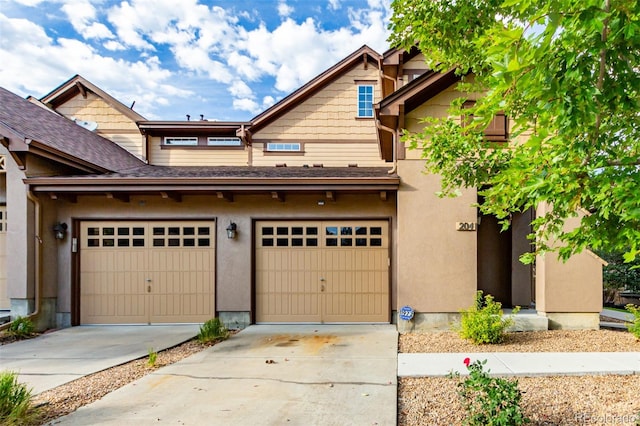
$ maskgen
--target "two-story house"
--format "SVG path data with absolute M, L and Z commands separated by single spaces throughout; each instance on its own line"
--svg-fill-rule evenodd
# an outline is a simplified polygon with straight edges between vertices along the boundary
M 382 55 L 364 46 L 248 122 L 218 122 L 196 117 L 183 121 L 149 121 L 78 75 L 41 99 L 28 101 L 0 89 L 0 140 L 4 171 L 0 180 L 0 244 L 8 265 L 0 267 L 0 306 L 22 316 L 37 309 L 41 327 L 86 324 L 200 322 L 219 315 L 231 328 L 256 323 L 386 323 L 395 321 L 397 310 L 409 304 L 415 311 L 414 326 L 419 329 L 446 328 L 460 309 L 470 306 L 478 288 L 495 295 L 504 305 L 534 306 L 538 315 L 555 328 L 597 328 L 601 304 L 602 262 L 587 251 L 562 264 L 551 255 L 539 259 L 534 268 L 520 264 L 517 257 L 530 248 L 526 236 L 534 211 L 513 217 L 511 231 L 500 234 L 495 218 L 477 215 L 477 190 L 468 187 L 457 199 L 438 199 L 439 177 L 426 174 L 419 153 L 406 149 L 399 137 L 404 130 L 418 130 L 421 117 L 446 115 L 450 100 L 461 95 L 456 89 L 460 76 L 428 70 L 420 53 L 392 49 Z M 487 132 L 487 139 L 508 141 L 508 117 L 501 116 Z

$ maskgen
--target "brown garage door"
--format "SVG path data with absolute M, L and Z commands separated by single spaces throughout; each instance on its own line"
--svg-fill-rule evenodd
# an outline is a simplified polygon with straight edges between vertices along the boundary
M 389 251 L 388 222 L 384 221 L 260 221 L 256 225 L 256 322 L 308 322 L 315 323 L 338 322 L 389 322 Z
M 203 322 L 215 315 L 214 287 L 215 267 L 215 225 L 212 221 L 148 222 L 85 222 L 81 224 L 80 284 L 81 324 L 134 323 L 188 323 Z
M 6 271 L 7 267 L 6 262 L 6 234 L 7 236 L 6 227 L 7 222 L 6 219 L 6 206 L 0 206 L 0 309 L 10 309 L 10 301 L 7 295 L 7 290 Z

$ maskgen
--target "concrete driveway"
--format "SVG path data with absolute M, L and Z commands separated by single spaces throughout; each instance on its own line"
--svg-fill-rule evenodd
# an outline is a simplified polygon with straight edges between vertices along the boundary
M 20 381 L 32 388 L 35 394 L 48 390 L 86 375 L 100 371 L 148 355 L 149 348 L 158 351 L 175 346 L 194 337 L 199 332 L 199 325 L 146 325 L 124 326 L 108 325 L 110 326 L 83 326 L 68 328 L 42 335 L 35 338 L 0 346 L 0 369 L 18 372 Z
M 160 423 L 186 425 L 391 425 L 396 423 L 397 385 L 397 331 L 393 325 L 258 325 L 249 327 L 222 343 L 148 375 L 57 421 L 61 425 L 136 425 Z

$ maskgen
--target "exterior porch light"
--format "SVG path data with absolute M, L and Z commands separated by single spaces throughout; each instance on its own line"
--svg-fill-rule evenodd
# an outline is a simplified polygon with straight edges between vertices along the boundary
M 68 227 L 66 223 L 62 223 L 58 222 L 51 228 L 54 232 L 55 236 L 55 238 L 59 240 L 63 240 L 65 237 L 67 230 Z
M 226 229 L 228 239 L 234 239 L 236 236 L 237 231 L 237 227 L 236 223 L 232 222 L 231 221 L 229 225 Z

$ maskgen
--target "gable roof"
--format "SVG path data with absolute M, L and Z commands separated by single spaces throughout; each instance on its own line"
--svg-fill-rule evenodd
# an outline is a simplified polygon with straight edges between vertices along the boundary
M 264 127 L 307 99 L 361 61 L 373 61 L 378 69 L 382 59 L 381 55 L 366 45 L 365 45 L 354 52 L 301 87 L 274 105 L 252 119 L 251 132 L 255 132 Z
M 116 144 L 98 135 L 51 111 L 29 101 L 5 89 L 0 86 L 0 135 L 8 139 L 7 146 L 10 151 L 14 150 L 29 151 L 86 170 L 91 170 L 97 172 L 120 171 L 142 166 L 143 162 Z M 7 131 L 19 138 L 13 145 Z M 16 146 L 20 141 L 22 146 Z
M 145 121 L 144 117 L 122 103 L 78 74 L 71 78 L 40 99 L 42 103 L 55 109 L 59 106 L 78 94 L 85 96 L 87 91 L 94 93 L 110 106 L 129 118 L 134 122 Z

